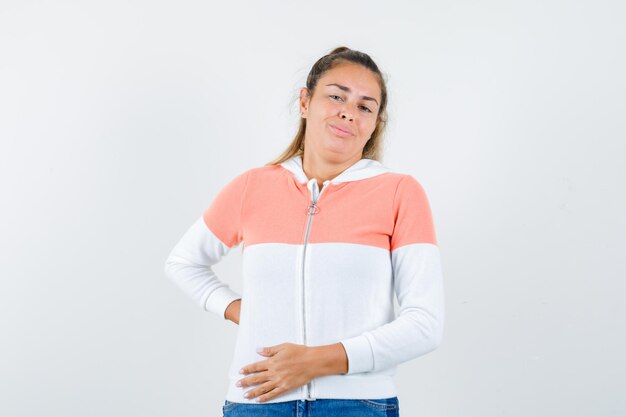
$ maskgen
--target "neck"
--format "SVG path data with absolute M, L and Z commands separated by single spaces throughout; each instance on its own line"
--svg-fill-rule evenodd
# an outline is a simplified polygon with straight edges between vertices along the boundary
M 318 181 L 318 185 L 321 189 L 323 182 L 327 180 L 331 180 L 340 174 L 345 170 L 357 162 L 362 158 L 362 154 L 358 154 L 354 157 L 348 160 L 339 162 L 335 161 L 331 161 L 312 154 L 307 153 L 305 149 L 305 153 L 302 157 L 302 167 L 308 179 L 312 179 L 314 178 Z

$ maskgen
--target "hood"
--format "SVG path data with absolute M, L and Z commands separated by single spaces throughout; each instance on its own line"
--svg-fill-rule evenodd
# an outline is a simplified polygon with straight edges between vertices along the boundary
M 359 180 L 368 178 L 392 171 L 377 160 L 363 158 L 358 161 L 346 169 L 333 179 L 325 182 L 335 183 L 340 183 Z M 301 183 L 309 183 L 312 179 L 308 179 L 302 167 L 302 159 L 301 155 L 296 155 L 281 163 L 280 165 L 292 173 L 297 181 Z

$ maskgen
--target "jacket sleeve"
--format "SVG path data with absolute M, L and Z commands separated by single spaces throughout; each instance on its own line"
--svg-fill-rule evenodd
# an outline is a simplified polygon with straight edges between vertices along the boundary
M 348 357 L 348 374 L 383 370 L 423 355 L 437 348 L 441 344 L 444 321 L 444 295 L 440 254 L 436 238 L 430 206 L 425 192 L 420 183 L 409 175 L 405 175 L 399 182 L 394 199 L 394 227 L 390 242 L 391 259 L 394 281 L 394 289 L 399 303 L 399 313 L 393 321 L 353 337 L 341 340 Z
M 228 253 L 242 241 L 242 228 L 241 215 L 249 170 L 236 177 L 220 190 L 210 205 L 203 213 L 191 226 L 172 250 L 165 263 L 165 274 L 197 303 L 205 310 L 218 314 L 226 320 L 225 313 L 226 309 L 230 303 L 242 297 L 222 281 L 218 277 L 211 267 L 218 262 Z

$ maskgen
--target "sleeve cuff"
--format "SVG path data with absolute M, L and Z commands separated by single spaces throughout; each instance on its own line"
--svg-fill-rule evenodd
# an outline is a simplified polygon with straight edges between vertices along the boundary
M 361 335 L 340 341 L 343 345 L 348 358 L 348 370 L 347 374 L 351 374 L 363 372 L 368 372 L 374 370 L 374 359 L 371 345 L 368 338 L 364 335 Z
M 225 317 L 225 312 L 230 303 L 243 297 L 237 293 L 227 286 L 219 288 L 212 292 L 210 296 L 207 299 L 205 305 L 205 310 L 212 312 L 221 316 L 224 320 L 228 320 Z

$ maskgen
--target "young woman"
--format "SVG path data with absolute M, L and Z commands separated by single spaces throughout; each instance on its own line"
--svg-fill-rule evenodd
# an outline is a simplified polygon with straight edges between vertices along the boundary
M 392 172 L 380 162 L 387 101 L 386 83 L 375 62 L 366 54 L 341 46 L 315 62 L 300 93 L 301 126 L 294 140 L 277 160 L 241 173 L 223 187 L 212 202 L 173 249 L 166 262 L 165 272 L 204 309 L 240 325 L 229 374 L 229 384 L 223 408 L 224 416 L 399 416 L 399 403 L 393 378 L 397 365 L 430 352 L 441 344 L 444 319 L 444 298 L 441 263 L 430 207 L 423 187 L 411 175 Z M 217 277 L 211 267 L 241 242 L 243 253 L 243 288 L 241 296 Z M 393 295 L 398 299 L 399 315 L 394 312 Z

